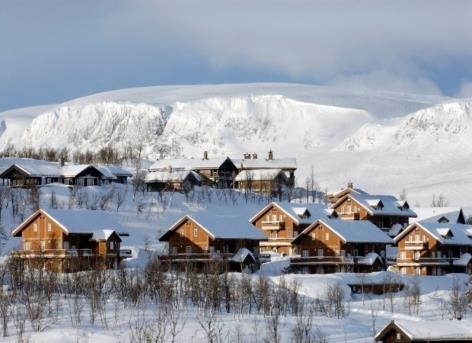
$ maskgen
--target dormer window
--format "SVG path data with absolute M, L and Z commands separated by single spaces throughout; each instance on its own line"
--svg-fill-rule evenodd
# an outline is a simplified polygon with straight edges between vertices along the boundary
M 438 229 L 438 233 L 445 239 L 451 239 L 453 236 L 452 230 L 451 230 L 448 228 L 440 228 L 442 229 Z

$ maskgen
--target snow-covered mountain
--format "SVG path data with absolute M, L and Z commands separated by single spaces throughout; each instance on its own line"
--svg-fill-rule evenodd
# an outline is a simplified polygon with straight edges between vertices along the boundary
M 416 199 L 426 202 L 435 193 L 443 193 L 456 204 L 472 200 L 472 196 L 463 193 L 464 186 L 472 186 L 472 168 L 466 159 L 472 155 L 472 147 L 468 142 L 472 136 L 471 101 L 434 96 L 374 92 L 356 92 L 325 87 L 290 84 L 239 84 L 233 85 L 147 87 L 101 93 L 60 104 L 0 113 L 0 146 L 10 142 L 18 146 L 57 147 L 66 146 L 70 149 L 95 150 L 109 144 L 121 149 L 129 144 L 142 143 L 149 158 L 177 156 L 199 157 L 205 149 L 213 156 L 228 155 L 239 157 L 245 152 L 264 154 L 271 148 L 277 156 L 295 156 L 299 162 L 298 180 L 301 185 L 312 166 L 321 185 L 335 190 L 349 180 L 368 187 L 370 191 L 398 193 L 404 187 Z

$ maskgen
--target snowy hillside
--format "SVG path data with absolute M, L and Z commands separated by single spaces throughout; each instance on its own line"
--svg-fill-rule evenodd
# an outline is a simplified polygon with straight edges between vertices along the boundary
M 238 158 L 245 152 L 257 152 L 261 157 L 271 148 L 277 157 L 296 157 L 299 163 L 298 184 L 302 185 L 312 166 L 322 188 L 337 189 L 350 180 L 372 192 L 387 192 L 398 194 L 402 188 L 406 188 L 412 202 L 418 201 L 427 206 L 433 194 L 443 193 L 454 205 L 471 206 L 472 195 L 463 194 L 463 187 L 472 186 L 470 164 L 465 162 L 472 152 L 468 141 L 471 131 L 471 104 L 463 100 L 432 96 L 378 92 L 356 92 L 325 87 L 290 84 L 243 84 L 237 85 L 148 87 L 113 91 L 76 99 L 56 106 L 42 107 L 0 113 L 0 147 L 10 142 L 17 146 L 52 147 L 66 146 L 71 149 L 94 150 L 109 144 L 121 149 L 131 143 L 143 143 L 149 159 L 178 156 L 200 157 L 203 150 L 209 151 L 210 156 L 229 155 Z

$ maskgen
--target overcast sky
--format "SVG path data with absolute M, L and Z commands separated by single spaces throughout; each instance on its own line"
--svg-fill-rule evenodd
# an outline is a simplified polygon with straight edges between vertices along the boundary
M 205 1 L 83 0 L 79 1 L 47 0 L 36 1 L 2 0 L 0 4 L 0 111 L 12 108 L 59 102 L 105 90 L 151 85 L 255 82 L 294 82 L 333 85 L 346 88 L 365 89 L 382 89 L 405 92 L 436 93 L 457 96 L 472 96 L 472 1 L 315 1 L 271 0 Z

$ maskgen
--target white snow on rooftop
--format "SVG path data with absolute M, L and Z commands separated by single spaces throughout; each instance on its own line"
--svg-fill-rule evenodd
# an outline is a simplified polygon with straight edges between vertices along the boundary
M 376 226 L 369 221 L 352 220 L 354 221 L 337 219 L 320 219 L 321 222 L 337 233 L 347 242 L 360 243 L 364 242 L 379 243 L 393 243 L 392 239 Z
M 0 173 L 2 173 L 13 165 L 15 165 L 19 168 L 24 171 L 31 176 L 39 177 L 42 176 L 60 176 L 61 174 L 60 167 L 59 163 L 55 162 L 41 160 L 37 160 L 28 158 L 0 158 Z
M 418 321 L 400 320 L 395 320 L 395 324 L 405 332 L 411 339 L 422 340 L 428 340 L 439 339 L 444 340 L 458 338 L 462 339 L 467 338 L 472 339 L 472 322 L 465 320 L 461 321 L 445 320 L 440 321 L 438 320 Z
M 280 174 L 282 173 L 283 177 L 287 177 L 285 173 L 280 169 L 255 169 L 251 170 L 244 170 L 239 173 L 238 174 L 235 178 L 235 181 L 270 181 L 274 179 Z
M 145 182 L 181 182 L 185 180 L 187 176 L 191 175 L 198 181 L 202 180 L 201 179 L 199 174 L 193 171 L 184 170 L 186 171 L 176 170 L 178 171 L 172 170 L 174 171 L 157 171 L 149 172 L 145 177 Z

